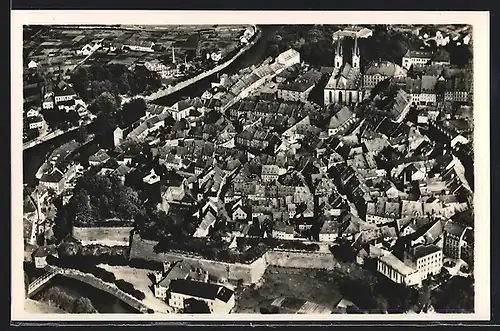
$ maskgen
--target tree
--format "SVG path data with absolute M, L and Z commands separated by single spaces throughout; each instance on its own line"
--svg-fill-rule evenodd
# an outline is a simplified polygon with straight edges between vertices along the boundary
M 205 301 L 199 300 L 193 298 L 189 298 L 184 301 L 184 306 L 185 304 L 184 311 L 186 313 L 211 313 L 210 308 L 206 302 Z
M 23 194 L 24 196 L 28 196 L 32 194 L 34 190 L 35 189 L 31 186 L 25 185 L 23 188 Z
M 27 297 L 29 284 L 29 280 L 28 276 L 26 272 L 24 272 L 24 279 L 25 293 L 25 297 Z
M 119 126 L 127 127 L 131 126 L 131 125 L 142 117 L 145 116 L 147 107 L 144 98 L 135 98 L 130 101 L 126 103 L 122 106 L 122 110 L 119 113 L 118 120 Z
M 212 225 L 211 230 L 211 232 L 210 237 L 213 242 L 219 244 L 222 242 L 223 238 L 223 236 L 220 230 L 215 228 Z
M 90 204 L 89 196 L 85 188 L 80 190 L 75 190 L 74 194 L 70 200 L 68 204 L 68 217 L 72 220 L 76 221 L 80 224 L 88 224 L 92 223 L 93 219 L 93 215 L 92 210 Z
M 55 219 L 54 220 L 53 232 L 55 237 L 60 240 L 66 237 L 71 231 L 71 224 L 66 206 L 64 206 L 62 202 L 62 198 L 59 197 L 54 200 L 54 204 L 57 210 Z
M 119 107 L 113 94 L 109 92 L 102 92 L 92 103 L 89 107 L 90 111 L 95 114 L 102 112 L 107 115 L 113 116 L 117 111 Z
M 468 278 L 456 276 L 451 279 L 445 284 L 442 287 L 435 295 L 433 307 L 434 306 L 437 312 L 442 313 L 457 313 L 474 312 L 474 280 L 469 277 Z
M 86 141 L 87 137 L 87 131 L 85 126 L 81 126 L 78 130 L 77 132 L 76 141 L 80 143 L 84 143 Z
M 80 297 L 75 300 L 73 304 L 73 308 L 72 312 L 75 313 L 96 313 L 98 312 L 94 307 L 89 299 L 85 297 Z
M 273 227 L 273 223 L 271 219 L 270 218 L 266 218 L 263 222 L 262 226 L 261 227 L 261 231 L 262 229 L 263 233 L 271 234 L 271 232 Z
M 64 257 L 74 256 L 78 254 L 81 248 L 78 244 L 69 242 L 64 242 L 58 246 L 57 251 L 58 249 L 58 254 L 61 258 Z
M 238 279 L 237 283 L 237 287 L 240 288 L 242 288 L 244 284 L 244 280 L 240 278 L 241 279 Z

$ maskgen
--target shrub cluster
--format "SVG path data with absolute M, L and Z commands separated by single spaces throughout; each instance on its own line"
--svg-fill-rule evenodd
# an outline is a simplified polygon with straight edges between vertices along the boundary
M 67 312 L 72 313 L 96 313 L 98 312 L 94 307 L 89 299 L 85 297 L 80 297 L 75 299 L 66 293 L 55 287 L 53 287 L 48 289 L 41 294 L 41 298 L 45 301 L 52 302 L 59 308 Z
M 128 265 L 128 247 L 123 247 L 119 246 L 111 247 L 100 245 L 92 245 L 84 246 L 79 243 L 71 242 L 63 242 L 58 249 L 58 253 L 61 260 L 70 260 L 75 261 L 74 263 L 102 264 L 117 265 L 123 266 Z
M 114 282 L 114 283 L 119 289 L 133 296 L 137 299 L 139 300 L 143 300 L 145 299 L 145 295 L 142 291 L 138 290 L 130 283 L 124 280 L 120 279 L 119 279 Z

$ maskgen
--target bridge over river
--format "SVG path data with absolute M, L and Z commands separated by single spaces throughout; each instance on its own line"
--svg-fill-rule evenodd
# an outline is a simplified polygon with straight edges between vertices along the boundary
M 152 310 L 156 313 L 173 313 L 167 306 L 164 310 L 160 311 L 155 307 L 156 309 L 149 307 L 142 301 L 117 288 L 114 284 L 105 282 L 102 280 L 90 274 L 84 273 L 73 269 L 59 268 L 50 266 L 46 268 L 47 272 L 30 283 L 28 287 L 27 296 L 30 297 L 39 292 L 53 278 L 58 275 L 74 279 L 87 284 L 102 291 L 107 292 L 128 305 L 140 313 L 146 313 L 150 310 Z

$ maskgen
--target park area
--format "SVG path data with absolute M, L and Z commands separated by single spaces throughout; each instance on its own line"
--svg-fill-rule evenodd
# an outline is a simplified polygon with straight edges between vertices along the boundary
M 331 273 L 325 271 L 308 269 L 285 268 L 277 267 L 268 267 L 260 283 L 253 287 L 244 288 L 237 297 L 235 313 L 260 313 L 260 309 L 269 306 L 274 299 L 279 297 L 286 296 L 298 298 L 310 301 L 327 307 L 333 310 L 342 298 L 338 288 L 338 284 Z

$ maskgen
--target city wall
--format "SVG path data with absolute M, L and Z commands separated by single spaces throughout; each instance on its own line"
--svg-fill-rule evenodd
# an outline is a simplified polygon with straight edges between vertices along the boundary
M 335 268 L 337 263 L 334 257 L 331 253 L 307 252 L 284 250 L 272 250 L 267 252 L 261 257 L 249 264 L 239 263 L 229 263 L 201 258 L 197 256 L 174 252 L 162 253 L 158 253 L 154 252 L 154 246 L 158 243 L 155 241 L 145 240 L 135 235 L 132 242 L 130 257 L 159 262 L 178 260 L 184 260 L 199 264 L 202 269 L 218 279 L 242 280 L 246 285 L 258 282 L 262 277 L 268 266 L 272 266 L 296 268 L 323 269 L 331 270 Z
M 141 259 L 150 261 L 161 262 L 180 260 L 185 260 L 197 264 L 211 275 L 218 279 L 226 279 L 237 280 L 242 279 L 244 284 L 249 284 L 257 282 L 263 275 L 267 267 L 265 256 L 262 257 L 250 264 L 236 263 L 228 263 L 219 261 L 204 259 L 198 256 L 175 252 L 161 253 L 154 252 L 154 248 L 158 242 L 155 241 L 142 239 L 137 233 L 133 238 L 130 253 L 130 259 Z
M 133 230 L 133 227 L 73 227 L 72 232 L 72 237 L 80 241 L 84 245 L 97 244 L 107 246 L 129 246 L 130 240 L 131 231 Z

